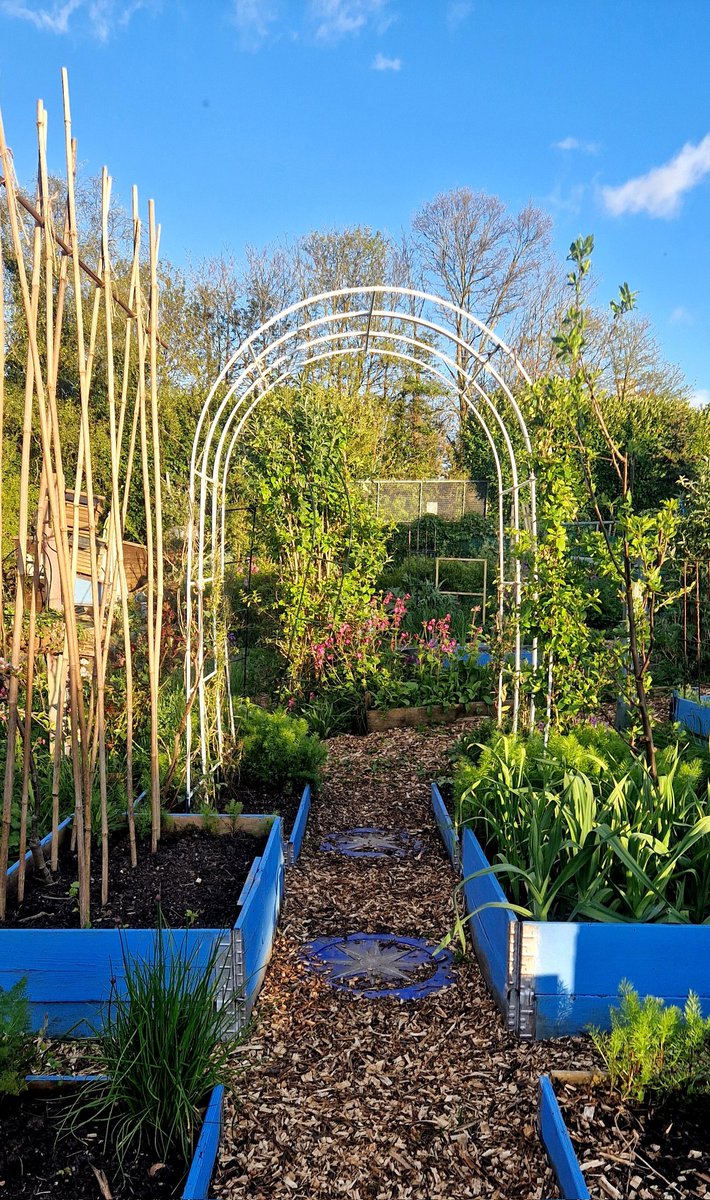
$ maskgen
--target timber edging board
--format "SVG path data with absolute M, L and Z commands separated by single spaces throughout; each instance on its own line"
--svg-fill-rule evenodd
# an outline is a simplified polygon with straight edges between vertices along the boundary
M 462 886 L 469 918 L 468 925 L 481 969 L 511 1032 L 528 1039 L 566 1036 L 585 1031 L 590 1024 L 609 1029 L 611 1008 L 617 1003 L 621 980 L 628 980 L 641 996 L 656 995 L 667 1003 L 683 1007 L 691 990 L 698 994 L 704 1016 L 710 1015 L 710 925 L 537 921 L 521 919 L 509 909 L 507 898 L 494 874 L 474 875 L 491 867 L 471 828 L 464 829 L 462 839 Z
M 710 704 L 702 704 L 680 696 L 678 692 L 674 690 L 673 697 L 673 719 L 681 724 L 690 732 L 699 737 L 704 738 L 710 737 Z
M 590 1200 L 590 1195 L 561 1112 L 550 1078 L 543 1074 L 539 1082 L 538 1130 L 557 1180 L 563 1200 Z
M 158 929 L 5 929 L 0 929 L 0 987 L 6 989 L 26 977 L 32 1031 L 45 1028 L 49 1036 L 94 1037 L 100 1029 L 113 988 L 122 991 L 124 953 L 131 958 L 149 958 L 153 952 Z M 200 970 L 218 945 L 219 1004 L 235 1008 L 228 1033 L 237 1033 L 246 1023 L 260 988 L 271 951 L 283 895 L 284 865 L 281 818 L 275 818 L 265 848 L 254 873 L 246 896 L 234 898 L 234 922 L 231 929 L 204 928 L 172 929 L 165 932 L 176 939 L 188 954 L 195 954 L 195 969 Z M 273 818 L 260 815 L 238 817 L 238 827 L 260 831 Z M 175 816 L 176 824 L 197 824 L 200 818 Z M 220 821 L 232 828 L 232 817 L 222 815 Z
M 310 784 L 306 784 L 304 788 L 291 833 L 286 849 L 286 862 L 288 866 L 294 865 L 300 854 L 310 813 L 312 798 L 312 789 Z

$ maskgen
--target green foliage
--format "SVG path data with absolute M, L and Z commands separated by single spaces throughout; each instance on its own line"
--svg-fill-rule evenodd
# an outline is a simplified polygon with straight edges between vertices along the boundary
M 237 710 L 237 766 L 240 782 L 247 786 L 263 786 L 275 792 L 293 792 L 309 783 L 315 788 L 319 786 L 322 768 L 327 754 L 325 746 L 311 733 L 305 719 L 288 715 L 285 711 L 269 712 L 245 701 Z
M 201 828 L 206 835 L 211 837 L 218 836 L 220 824 L 218 815 L 214 807 L 207 802 L 203 802 L 199 806 L 197 810 L 201 818 Z
M 151 958 L 131 958 L 124 946 L 125 993 L 113 993 L 106 1028 L 98 1040 L 97 1068 L 109 1078 L 85 1090 L 77 1100 L 68 1121 L 75 1130 L 95 1121 L 101 1123 L 121 1165 L 128 1162 L 142 1151 L 162 1162 L 174 1154 L 187 1163 L 194 1149 L 202 1107 L 212 1087 L 226 1080 L 229 1047 L 225 1036 L 225 1010 L 216 1008 L 217 976 L 217 947 L 203 962 L 199 948 L 189 949 L 186 936 L 166 930 L 160 923 Z
M 36 1056 L 35 1041 L 29 1033 L 29 1004 L 26 994 L 26 977 L 7 990 L 0 988 L 0 1098 L 4 1095 L 16 1096 L 26 1088 L 25 1077 L 29 1072 Z
M 621 983 L 619 1007 L 611 1010 L 611 1029 L 608 1033 L 595 1029 L 590 1030 L 591 1037 L 608 1070 L 612 1086 L 619 1090 L 623 1097 L 643 1101 L 647 1098 L 667 1098 L 674 1094 L 681 1096 L 710 1090 L 710 1019 L 703 1019 L 699 999 L 693 992 L 689 994 L 683 1013 L 677 1006 L 666 1006 L 658 997 L 646 996 L 642 1001 L 628 982 Z
M 598 727 L 580 728 L 563 737 L 552 736 L 546 748 L 537 734 L 527 739 L 498 733 L 478 750 L 476 761 L 463 756 L 455 766 L 454 785 L 458 823 L 471 823 L 495 871 L 501 873 L 512 901 L 537 919 L 688 922 L 710 924 L 710 794 L 706 759 L 687 742 L 670 742 L 659 750 L 657 782 L 616 733 Z
M 316 386 L 270 398 L 248 443 L 243 464 L 246 480 L 258 497 L 259 533 L 268 559 L 279 566 L 275 602 L 280 621 L 274 638 L 286 662 L 292 690 L 296 690 L 305 658 L 327 624 L 338 617 L 348 619 L 366 608 L 386 558 L 386 525 L 376 517 L 372 505 L 357 485 L 356 464 L 348 455 L 352 447 L 342 409 L 344 404 L 334 394 Z

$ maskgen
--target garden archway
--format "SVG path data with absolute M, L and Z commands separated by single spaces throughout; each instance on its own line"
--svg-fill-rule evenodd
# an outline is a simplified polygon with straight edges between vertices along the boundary
M 463 396 L 469 412 L 481 427 L 493 459 L 497 485 L 498 541 L 497 613 L 500 624 L 510 621 L 513 647 L 512 722 L 517 729 L 520 708 L 522 647 L 520 623 L 523 571 L 517 542 L 523 527 L 536 535 L 536 498 L 529 432 L 513 389 L 532 382 L 511 348 L 478 318 L 441 297 L 412 288 L 368 285 L 329 291 L 306 298 L 279 312 L 243 341 L 212 384 L 198 419 L 191 456 L 187 553 L 185 686 L 189 713 L 186 727 L 188 803 L 193 791 L 192 759 L 196 723 L 199 731 L 199 764 L 204 777 L 219 766 L 227 722 L 234 730 L 234 716 L 229 679 L 227 638 L 216 604 L 208 604 L 209 596 L 224 576 L 226 495 L 231 462 L 246 422 L 261 401 L 286 381 L 332 361 L 375 358 L 413 364 Z M 497 714 L 500 720 L 503 708 L 504 664 L 498 664 Z M 510 516 L 512 554 L 506 564 L 505 535 L 507 510 Z M 209 731 L 208 688 L 214 687 L 214 732 Z M 515 442 L 523 445 L 523 467 Z M 459 330 L 441 323 L 448 318 Z M 534 707 L 530 699 L 530 720 L 534 720 Z M 538 657 L 533 645 L 533 668 Z

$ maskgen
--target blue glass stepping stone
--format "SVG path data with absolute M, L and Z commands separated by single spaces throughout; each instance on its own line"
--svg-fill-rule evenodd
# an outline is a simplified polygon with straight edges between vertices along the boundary
M 342 832 L 337 832 L 326 835 L 321 844 L 321 851 L 332 852 L 355 858 L 406 857 L 416 855 L 422 848 L 422 843 L 405 830 L 388 833 L 382 829 L 359 827 Z
M 376 999 L 390 997 L 402 1000 L 420 999 L 454 983 L 453 955 L 450 950 L 437 951 L 432 944 L 422 939 L 386 934 L 355 933 L 344 937 L 322 937 L 305 944 L 300 954 L 309 969 L 322 977 L 336 989 L 358 996 Z

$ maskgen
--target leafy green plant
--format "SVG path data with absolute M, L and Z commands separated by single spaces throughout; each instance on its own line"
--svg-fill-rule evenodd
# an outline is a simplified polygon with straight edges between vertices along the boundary
M 78 1130 L 96 1122 L 104 1127 L 106 1141 L 113 1149 L 121 1166 L 141 1152 L 148 1152 L 162 1162 L 173 1153 L 188 1162 L 194 1148 L 201 1112 L 212 1087 L 225 1081 L 230 1047 L 225 1037 L 225 1010 L 215 1007 L 218 979 L 216 946 L 205 960 L 201 947 L 189 945 L 186 935 L 164 929 L 159 919 L 154 949 L 149 959 L 132 957 L 123 946 L 124 988 L 113 992 L 106 1027 L 98 1042 L 97 1067 L 109 1080 L 90 1085 L 77 1099 L 68 1118 L 70 1127 Z
M 237 765 L 240 782 L 248 786 L 264 786 L 273 791 L 291 792 L 309 782 L 315 789 L 319 784 L 327 752 L 325 746 L 309 730 L 307 722 L 303 718 L 290 716 L 283 711 L 269 712 L 246 701 L 237 711 L 238 738 Z
M 204 833 L 208 836 L 213 837 L 219 835 L 219 828 L 220 824 L 217 812 L 213 806 L 206 802 L 200 804 L 197 810 L 201 818 L 201 826 Z
M 629 983 L 625 981 L 620 985 L 620 1006 L 611 1010 L 611 1029 L 608 1033 L 592 1028 L 590 1035 L 609 1072 L 611 1084 L 625 1097 L 643 1101 L 647 1097 L 665 1097 L 674 1093 L 708 1092 L 710 1088 L 710 1018 L 704 1020 L 697 995 L 690 993 L 683 1011 L 650 995 L 642 1000 Z
M 478 749 L 476 761 L 464 756 L 455 767 L 454 784 L 457 824 L 471 823 L 496 873 L 502 874 L 512 901 L 538 920 L 559 919 L 662 921 L 702 923 L 710 921 L 710 825 L 707 765 L 688 742 L 670 742 L 658 750 L 658 777 L 655 782 L 643 761 L 633 757 L 625 743 L 613 731 L 582 727 L 565 736 L 553 736 L 546 747 L 538 735 L 527 739 L 498 733 Z
M 16 1096 L 25 1089 L 25 1076 L 30 1070 L 36 1055 L 35 1041 L 29 1033 L 29 1003 L 26 993 L 26 978 L 22 978 L 8 990 L 0 989 L 0 1096 L 7 1095 Z

